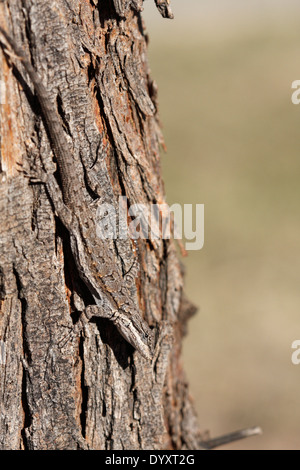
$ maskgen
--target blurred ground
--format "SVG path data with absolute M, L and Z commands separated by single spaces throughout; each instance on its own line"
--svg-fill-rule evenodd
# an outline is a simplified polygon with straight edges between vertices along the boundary
M 225 448 L 236 449 L 300 449 L 300 368 L 291 364 L 291 343 L 300 337 L 300 219 L 299 212 L 300 190 L 300 107 L 291 103 L 291 83 L 300 78 L 300 5 L 297 1 L 185 0 L 173 0 L 175 21 L 167 21 L 160 18 L 152 1 L 147 0 L 144 16 L 150 37 L 150 61 L 153 75 L 159 86 L 160 110 L 168 152 L 163 158 L 163 167 L 168 203 L 205 203 L 205 245 L 202 251 L 190 253 L 185 262 L 187 268 L 186 285 L 189 296 L 201 309 L 189 325 L 189 334 L 185 342 L 184 357 L 191 390 L 202 430 L 209 429 L 214 436 L 254 425 L 263 426 L 264 435 Z

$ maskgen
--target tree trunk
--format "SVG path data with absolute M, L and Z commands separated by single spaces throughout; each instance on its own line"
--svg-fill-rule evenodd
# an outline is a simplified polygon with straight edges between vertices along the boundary
M 0 449 L 137 449 L 197 449 L 200 445 L 200 437 L 181 361 L 181 344 L 186 321 L 193 309 L 183 295 L 183 274 L 173 241 L 153 238 L 132 241 L 129 237 L 106 242 L 114 248 L 115 264 L 121 267 L 144 318 L 156 332 L 166 325 L 165 332 L 158 343 L 153 364 L 142 357 L 122 338 L 109 320 L 99 320 L 89 322 L 81 333 L 75 333 L 78 316 L 75 292 L 79 292 L 85 303 L 89 305 L 89 294 L 81 284 L 72 255 L 67 231 L 56 216 L 43 184 L 30 184 L 19 164 L 30 170 L 39 166 L 42 157 L 52 152 L 32 85 L 21 64 L 0 50 L 1 106 L 0 202 L 1 224 L 0 271 Z M 147 37 L 141 15 L 142 0 L 7 0 L 0 3 L 0 25 L 11 34 L 23 49 L 55 101 L 62 125 L 73 150 L 74 168 L 83 181 L 90 200 L 119 206 L 119 196 L 127 197 L 128 205 L 144 204 L 147 215 L 151 205 L 165 202 L 160 165 L 159 148 L 162 143 L 157 109 L 156 86 L 150 77 L 147 55 Z M 155 1 L 163 16 L 171 16 L 167 2 Z M 9 61 L 17 63 L 17 69 L 12 67 Z

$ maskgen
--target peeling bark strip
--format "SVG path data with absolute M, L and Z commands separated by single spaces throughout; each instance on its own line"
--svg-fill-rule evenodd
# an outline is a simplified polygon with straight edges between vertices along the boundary
M 131 8 L 140 13 L 143 9 L 143 0 L 113 0 L 114 7 L 117 14 L 121 17 L 126 17 L 126 15 Z M 170 0 L 155 0 L 155 3 L 159 11 L 164 18 L 169 18 L 173 20 L 174 16 L 171 9 Z
M 156 5 L 159 11 L 164 18 L 174 19 L 174 16 L 172 12 L 170 4 L 170 0 L 155 0 Z
M 80 335 L 74 327 L 84 306 L 93 304 L 90 293 L 79 275 L 71 249 L 69 232 L 58 218 L 45 187 L 41 184 L 31 185 L 19 170 L 19 162 L 31 172 L 55 160 L 33 87 L 21 64 L 13 68 L 8 63 L 16 61 L 0 51 L 0 80 L 5 82 L 5 104 L 0 106 L 0 171 L 0 309 L 0 341 L 5 344 L 5 362 L 0 364 L 0 449 L 197 449 L 202 445 L 180 358 L 185 322 L 195 310 L 183 296 L 183 275 L 172 240 L 106 240 L 92 252 L 98 262 L 102 259 L 107 268 L 103 275 L 109 277 L 113 286 L 120 273 L 141 315 L 151 328 L 157 344 L 153 364 L 143 358 L 123 339 L 110 321 L 101 318 L 85 325 Z M 159 146 L 162 141 L 157 111 L 156 88 L 150 77 L 145 34 L 141 15 L 142 1 L 108 0 L 104 2 L 81 0 L 21 0 L 8 0 L 0 4 L 0 26 L 10 32 L 40 75 L 56 106 L 72 157 L 72 170 L 76 176 L 76 188 L 82 209 L 94 213 L 97 202 L 118 205 L 119 196 L 126 196 L 130 204 L 142 204 L 147 207 L 165 201 L 160 169 Z M 170 16 L 169 1 L 155 2 L 163 16 Z M 63 183 L 62 176 L 56 172 L 57 184 Z

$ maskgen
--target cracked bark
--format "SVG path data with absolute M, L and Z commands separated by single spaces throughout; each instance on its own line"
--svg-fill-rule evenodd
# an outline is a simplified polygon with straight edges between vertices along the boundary
M 76 315 L 73 291 L 79 289 L 84 298 L 89 295 L 80 284 L 68 245 L 68 234 L 56 218 L 52 206 L 42 185 L 29 185 L 28 181 L 19 170 L 19 162 L 34 167 L 40 164 L 40 156 L 51 151 L 32 87 L 21 66 L 14 72 L 0 50 L 0 79 L 5 85 L 0 108 L 0 162 L 1 166 L 0 183 L 0 339 L 6 350 L 6 360 L 0 363 L 0 449 L 198 449 L 201 440 L 181 361 L 181 345 L 186 321 L 195 311 L 183 294 L 183 274 L 173 242 L 169 240 L 115 240 L 115 263 L 121 263 L 125 277 L 137 259 L 140 271 L 131 273 L 133 295 L 138 297 L 141 310 L 147 322 L 156 329 L 164 321 L 172 322 L 174 341 L 162 345 L 153 371 L 118 334 L 110 322 L 103 320 L 92 322 L 86 327 L 82 336 L 70 335 Z M 81 177 L 86 194 L 96 200 L 117 206 L 119 195 L 127 196 L 130 205 L 140 203 L 150 209 L 150 203 L 164 203 L 164 193 L 160 167 L 159 146 L 163 143 L 159 124 L 155 82 L 150 77 L 145 29 L 141 15 L 142 1 L 138 0 L 50 0 L 7 0 L 0 3 L 0 23 L 21 44 L 56 101 L 62 124 L 73 148 L 74 167 Z M 168 2 L 156 0 L 157 7 L 163 16 L 172 16 Z

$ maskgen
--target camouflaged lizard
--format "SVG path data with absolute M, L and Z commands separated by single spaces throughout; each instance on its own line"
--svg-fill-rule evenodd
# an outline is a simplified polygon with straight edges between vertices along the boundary
M 93 297 L 94 304 L 86 307 L 83 312 L 87 318 L 100 317 L 109 319 L 116 327 L 120 333 L 144 358 L 151 360 L 153 356 L 153 332 L 142 318 L 119 269 L 114 262 L 113 253 L 97 235 L 94 215 L 82 194 L 80 181 L 74 167 L 74 161 L 56 108 L 50 96 L 39 75 L 25 56 L 23 51 L 8 34 L 0 26 L 0 32 L 13 51 L 12 57 L 21 61 L 34 87 L 41 109 L 44 122 L 57 163 L 60 175 L 61 190 L 53 173 L 46 170 L 42 178 L 57 215 L 69 233 L 71 249 L 79 275 Z M 42 161 L 44 169 L 46 165 Z

